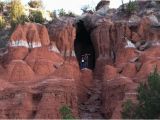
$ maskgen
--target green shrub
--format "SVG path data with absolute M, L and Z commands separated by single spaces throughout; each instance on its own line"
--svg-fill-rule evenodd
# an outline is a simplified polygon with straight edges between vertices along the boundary
M 76 17 L 76 14 L 71 11 L 70 10 L 67 14 L 67 16 L 72 17 Z
M 28 2 L 28 5 L 33 8 L 39 8 L 43 7 L 43 4 L 41 0 L 30 0 L 32 1 Z
M 160 74 L 158 72 L 157 68 L 155 68 L 154 72 L 150 74 L 150 75 L 146 84 L 140 84 L 139 88 L 138 89 L 138 93 L 137 97 L 138 101 L 138 104 L 136 105 L 131 102 L 129 103 L 129 107 L 123 106 L 122 117 L 125 118 L 143 119 L 158 119 L 160 116 L 160 84 Z M 126 103 L 125 103 L 123 104 L 128 104 Z M 132 107 L 133 106 L 135 107 Z
M 74 119 L 73 115 L 72 114 L 72 113 L 71 109 L 67 106 L 65 105 L 60 108 L 60 113 L 63 119 Z
M 38 23 L 42 23 L 41 24 L 45 21 L 44 19 L 41 11 L 31 11 L 29 17 L 30 21 Z
M 67 14 L 63 8 L 58 10 L 58 14 L 60 17 L 64 16 L 68 15 Z
M 24 24 L 25 22 L 29 22 L 29 20 L 27 16 L 26 15 L 22 15 L 22 16 L 16 19 L 14 19 L 11 21 L 11 25 L 13 29 L 14 28 L 19 24 Z
M 21 2 L 21 0 L 12 0 L 11 4 L 10 13 L 11 26 L 14 28 L 15 26 L 21 23 L 22 23 L 23 19 L 25 15 L 24 14 L 24 8 Z
M 1 17 L 0 15 L 0 30 L 4 28 L 5 28 L 6 24 L 5 20 L 2 15 Z
M 131 100 L 127 100 L 124 104 L 123 102 L 122 108 L 123 106 L 123 110 L 121 114 L 122 114 L 122 118 L 125 119 L 129 118 L 133 118 L 134 114 L 135 105 L 133 104 Z
M 129 1 L 128 5 L 127 3 L 126 11 L 128 15 L 130 15 L 135 12 L 138 8 L 137 2 L 135 1 Z

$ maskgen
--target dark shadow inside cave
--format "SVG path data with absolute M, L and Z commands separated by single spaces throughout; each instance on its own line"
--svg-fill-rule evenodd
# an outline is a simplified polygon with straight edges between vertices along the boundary
M 80 20 L 77 24 L 77 30 L 76 39 L 74 43 L 74 47 L 77 59 L 79 63 L 81 69 L 86 68 L 92 69 L 93 70 L 95 66 L 95 51 L 93 45 L 91 41 L 90 34 L 91 33 L 87 31 L 84 25 L 83 21 Z

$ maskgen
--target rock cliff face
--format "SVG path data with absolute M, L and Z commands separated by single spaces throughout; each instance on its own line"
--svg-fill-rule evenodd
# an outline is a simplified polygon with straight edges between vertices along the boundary
M 157 11 L 158 7 L 150 13 L 146 9 L 142 8 L 145 11 L 121 19 L 122 15 L 118 10 L 112 10 L 101 10 L 106 13 L 102 15 L 97 12 L 93 13 L 94 14 L 87 13 L 78 18 L 65 17 L 59 18 L 47 25 L 47 28 L 43 25 L 32 23 L 26 23 L 17 27 L 10 37 L 9 45 L 5 53 L 0 51 L 0 117 L 6 119 L 12 118 L 27 119 L 57 119 L 63 117 L 60 112 L 61 108 L 66 105 L 71 108 L 73 116 L 76 118 L 121 118 L 122 103 L 128 99 L 136 102 L 137 88 L 141 82 L 146 82 L 147 77 L 153 70 L 156 65 L 159 71 L 160 69 L 160 63 L 159 58 L 160 52 L 160 28 L 159 19 Z M 82 64 L 82 58 L 85 57 L 85 65 Z M 141 1 L 138 5 L 142 5 Z M 149 4 L 144 2 L 144 5 Z
M 103 17 L 96 14 L 88 14 L 82 19 L 84 22 L 87 30 L 91 32 L 91 40 L 93 44 L 95 50 L 96 58 L 96 63 L 94 71 L 97 76 L 101 79 L 103 83 L 102 92 L 103 103 L 102 108 L 106 118 L 121 118 L 122 103 L 128 99 L 130 99 L 135 102 L 137 93 L 136 90 L 140 82 L 145 82 L 149 74 L 153 71 L 155 66 L 159 67 L 159 61 L 158 56 L 159 52 L 159 42 L 160 38 L 159 33 L 159 18 L 156 11 L 159 8 L 154 7 L 152 12 L 147 14 L 143 12 L 143 15 L 132 15 L 129 17 L 122 20 L 115 20 L 113 14 L 113 18 L 107 16 Z
M 30 23 L 26 23 L 23 25 L 18 25 L 17 27 L 11 36 L 8 49 L 8 53 L 2 57 L 2 65 L 0 71 L 1 84 L 0 93 L 0 107 L 1 105 L 0 114 L 1 118 L 8 119 L 31 119 L 35 118 L 40 119 L 49 119 L 62 118 L 60 111 L 60 109 L 66 105 L 71 108 L 73 116 L 78 117 L 78 101 L 76 84 L 80 77 L 80 72 L 79 67 L 75 58 L 64 61 L 64 57 L 60 55 L 57 48 L 55 44 L 51 44 L 49 37 L 48 32 L 45 26 L 37 24 Z
M 1 105 L 0 115 L 2 119 L 41 119 L 50 119 L 61 118 L 60 110 L 64 105 L 68 105 L 72 110 L 74 116 L 77 116 L 77 102 L 76 89 L 74 80 L 69 79 L 57 78 L 55 79 L 47 79 L 35 82 L 19 82 L 10 83 L 4 80 L 1 80 L 1 84 L 2 86 L 0 92 L 0 107 Z
M 63 18 L 59 19 L 50 24 L 48 28 L 51 42 L 54 42 L 56 45 L 61 54 L 65 57 L 75 56 L 74 45 L 74 41 L 76 37 L 76 33 L 75 22 L 74 17 L 73 19 L 69 18 Z

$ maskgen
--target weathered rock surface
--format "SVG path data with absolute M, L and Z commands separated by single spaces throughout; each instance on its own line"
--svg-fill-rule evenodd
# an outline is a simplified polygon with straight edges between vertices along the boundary
M 63 17 L 59 19 L 50 24 L 48 28 L 49 33 L 50 37 L 50 40 L 54 42 L 55 42 L 55 43 L 59 50 L 62 55 L 66 57 L 71 56 L 75 56 L 74 47 L 74 41 L 76 37 L 76 36 L 75 20 L 74 19 L 69 17 L 70 18 L 63 18 Z
M 84 103 L 88 98 L 89 94 L 89 90 L 92 86 L 93 88 L 93 74 L 91 70 L 89 69 L 84 69 L 82 70 L 81 71 L 81 77 L 80 78 L 77 82 L 77 87 L 78 91 L 77 92 L 79 100 L 79 103 Z
M 112 117 L 112 113 L 113 114 L 115 109 L 124 98 L 125 94 L 125 92 L 126 92 L 131 88 L 128 88 L 129 83 L 130 84 L 133 84 L 132 80 L 129 78 L 122 76 L 117 76 L 117 77 L 111 80 L 104 80 L 103 85 L 103 98 L 104 102 L 103 104 L 104 108 L 103 106 L 103 111 L 107 118 L 108 118 Z
M 61 65 L 62 65 L 64 61 L 62 56 L 53 51 L 52 51 L 47 47 L 43 47 L 39 48 L 36 48 L 32 49 L 30 53 L 28 55 L 25 60 L 29 65 L 35 72 L 37 74 L 42 75 L 46 75 L 46 76 L 54 72 L 55 68 L 57 68 Z
M 56 78 L 58 79 L 47 79 L 40 81 L 34 83 L 34 82 L 23 83 L 15 82 L 15 84 L 10 83 L 3 80 L 1 80 L 1 84 L 2 86 L 0 90 L 0 106 L 1 106 L 0 110 L 0 114 L 1 118 L 6 119 L 41 119 L 50 119 L 61 118 L 60 108 L 61 108 L 65 105 L 69 106 L 72 110 L 74 116 L 77 116 L 78 111 L 77 108 L 77 103 L 76 88 L 75 81 L 71 79 L 66 79 L 60 78 L 62 79 Z
M 158 7 L 154 8 L 152 13 L 146 13 L 148 8 L 142 7 L 143 11 L 140 13 L 129 16 L 124 16 L 117 11 L 113 16 L 109 17 L 104 15 L 90 14 L 84 14 L 81 19 L 84 23 L 87 30 L 91 32 L 91 39 L 95 50 L 96 56 L 96 63 L 94 71 L 94 74 L 98 76 L 99 79 L 103 79 L 104 83 L 102 89 L 103 97 L 102 103 L 103 103 L 102 107 L 103 111 L 107 118 L 121 118 L 122 103 L 126 100 L 129 99 L 136 101 L 136 90 L 140 82 L 145 82 L 148 75 L 153 71 L 155 66 L 159 67 L 159 42 L 160 38 L 159 31 L 159 21 L 156 10 L 159 11 Z M 144 2 L 144 5 L 150 4 L 148 1 L 148 3 Z M 141 5 L 141 1 L 137 4 Z
M 100 2 L 103 4 L 97 6 L 97 11 L 91 14 L 87 13 L 84 14 L 76 20 L 74 18 L 66 17 L 59 18 L 48 25 L 48 32 L 45 26 L 38 24 L 30 23 L 26 23 L 23 25 L 18 25 L 10 38 L 8 49 L 5 54 L 1 53 L 0 56 L 0 80 L 1 84 L 0 91 L 0 117 L 6 119 L 11 119 L 15 118 L 24 119 L 31 119 L 35 118 L 40 119 L 54 119 L 63 118 L 60 114 L 59 109 L 64 105 L 68 105 L 72 110 L 73 115 L 77 118 L 80 116 L 80 118 L 106 118 L 121 119 L 122 103 L 128 99 L 130 99 L 136 103 L 137 88 L 140 82 L 146 82 L 148 76 L 154 69 L 157 65 L 158 71 L 160 67 L 159 57 L 160 45 L 159 9 L 159 5 L 151 4 L 150 1 L 139 1 L 138 4 L 141 9 L 138 9 L 137 13 L 129 16 L 120 11 L 122 7 L 114 11 L 108 9 L 108 2 Z M 95 66 L 94 71 L 86 69 L 80 70 L 79 64 L 81 61 L 81 54 L 76 60 L 74 43 L 78 33 L 78 23 L 80 19 L 87 31 L 85 35 L 91 38 L 95 52 Z M 83 47 L 83 43 L 79 50 L 83 48 L 86 53 L 87 48 Z M 86 42 L 85 37 L 83 37 L 85 42 Z M 107 13 L 109 11 L 112 13 Z
M 32 48 L 46 46 L 50 44 L 50 40 L 48 34 L 48 32 L 45 26 L 38 24 L 30 23 L 26 23 L 23 25 L 18 25 L 14 32 L 12 34 L 10 38 L 10 45 L 11 47 L 22 46 L 30 48 Z
M 64 61 L 64 58 L 60 54 L 55 44 L 50 44 L 50 40 L 48 34 L 48 32 L 45 26 L 38 24 L 26 23 L 23 25 L 19 25 L 15 30 L 11 36 L 10 41 L 8 53 L 2 56 L 2 66 L 0 66 L 0 76 L 1 80 L 0 95 L 0 117 L 4 119 L 55 119 L 62 118 L 60 111 L 60 109 L 66 105 L 71 108 L 73 116 L 78 119 L 78 106 L 77 87 L 76 89 L 78 79 L 80 78 L 80 72 L 78 64 L 76 58 L 69 58 Z

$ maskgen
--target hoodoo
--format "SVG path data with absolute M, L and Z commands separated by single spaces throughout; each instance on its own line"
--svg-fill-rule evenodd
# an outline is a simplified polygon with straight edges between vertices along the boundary
M 44 24 L 25 22 L 16 26 L 9 37 L 7 47 L 0 49 L 0 119 L 86 119 L 122 119 L 126 115 L 128 119 L 133 118 L 132 111 L 140 103 L 142 110 L 149 110 L 140 113 L 138 108 L 138 115 L 142 115 L 142 119 L 147 118 L 144 114 L 150 115 L 149 118 L 160 118 L 159 100 L 159 86 L 159 73 L 154 73 L 155 77 L 149 77 L 149 83 L 147 77 L 155 70 L 160 71 L 160 2 L 155 0 L 147 1 L 133 0 L 120 6 L 118 9 L 110 9 L 109 5 L 113 1 L 105 0 L 100 0 L 94 11 L 88 10 L 84 10 L 82 16 L 75 16 L 71 13 L 65 13 L 62 8 L 58 17 L 54 16 L 53 21 L 47 22 L 46 20 Z M 124 107 L 124 103 L 129 100 L 135 104 L 132 110 L 127 109 L 131 106 Z M 3 30 L 0 30 L 0 43 L 2 38 L 7 38 L 2 35 Z M 139 94 L 140 90 L 144 93 L 142 99 Z M 0 29 L 3 21 L 0 15 Z M 147 98 L 147 102 L 140 101 L 138 100 Z M 152 83 L 153 87 L 147 87 Z M 125 115 L 124 112 L 132 112 Z M 144 89 L 137 89 L 142 86 Z M 7 26 L 4 30 L 8 29 L 8 22 Z M 138 94 L 140 99 L 136 99 Z M 157 113 L 156 117 L 152 116 Z M 154 88 L 157 88 L 156 93 Z M 150 91 L 145 93 L 145 90 Z M 6 19 L 11 18 L 7 16 Z

